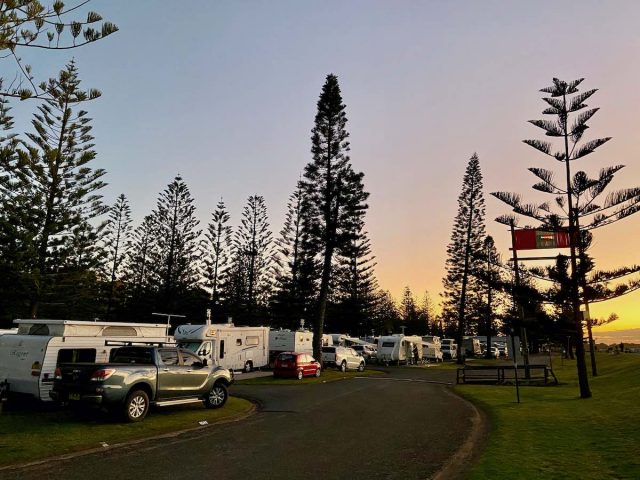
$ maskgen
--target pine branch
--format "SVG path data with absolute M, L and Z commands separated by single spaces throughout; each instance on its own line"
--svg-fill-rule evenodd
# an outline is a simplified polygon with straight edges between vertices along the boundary
M 593 89 L 581 93 L 572 98 L 569 103 L 568 108 L 568 112 L 574 112 L 586 107 L 587 105 L 583 103 L 585 101 L 593 95 L 598 89 Z
M 529 124 L 530 123 L 544 130 L 545 130 L 547 136 L 556 137 L 563 137 L 563 131 L 557 121 L 547 120 L 529 120 Z
M 570 159 L 575 160 L 583 157 L 593 152 L 600 146 L 609 141 L 612 137 L 599 138 L 601 139 L 592 140 L 584 144 L 578 148 L 576 152 L 571 155 Z

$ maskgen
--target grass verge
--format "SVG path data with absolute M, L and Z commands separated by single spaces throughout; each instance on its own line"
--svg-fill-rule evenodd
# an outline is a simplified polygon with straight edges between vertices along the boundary
M 361 372 L 354 371 L 342 372 L 338 370 L 330 369 L 322 370 L 321 376 L 317 378 L 315 377 L 306 377 L 301 380 L 293 378 L 274 378 L 273 375 L 248 379 L 244 379 L 236 380 L 235 384 L 242 385 L 297 385 L 323 383 L 349 378 L 376 375 L 384 374 L 383 372 L 375 370 L 365 370 Z
M 580 399 L 575 362 L 564 361 L 563 366 L 558 358 L 554 363 L 554 371 L 561 384 L 554 387 L 525 387 L 520 389 L 521 403 L 516 403 L 514 386 L 458 385 L 455 390 L 482 408 L 489 416 L 491 423 L 491 436 L 480 462 L 469 475 L 472 480 L 491 478 L 528 479 L 640 479 L 640 432 L 638 428 L 640 415 L 640 354 L 614 355 L 601 354 L 597 357 L 599 376 L 590 378 L 590 385 L 593 395 L 591 399 Z
M 36 411 L 5 412 L 0 417 L 0 466 L 16 464 L 98 447 L 105 443 L 110 445 L 197 427 L 200 421 L 211 423 L 230 419 L 244 415 L 251 411 L 253 404 L 246 400 L 230 396 L 228 401 L 222 409 L 208 409 L 197 404 L 159 408 L 152 410 L 144 421 L 139 423 L 122 423 L 96 411 L 83 415 L 65 410 L 48 412 Z

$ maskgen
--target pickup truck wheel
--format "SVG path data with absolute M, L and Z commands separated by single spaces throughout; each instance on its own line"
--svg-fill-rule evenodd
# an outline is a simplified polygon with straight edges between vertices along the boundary
M 223 406 L 226 402 L 228 398 L 228 391 L 226 386 L 222 383 L 216 383 L 212 388 L 209 393 L 205 399 L 205 406 L 208 408 L 219 408 Z
M 341 372 L 346 372 L 347 370 L 347 365 L 346 361 L 343 361 L 340 366 L 340 368 L 339 368 Z
M 149 410 L 149 399 L 147 393 L 142 390 L 138 390 L 130 393 L 127 397 L 124 407 L 124 415 L 126 420 L 130 422 L 138 422 L 143 420 L 146 416 Z
M 244 369 L 245 373 L 249 373 L 252 371 L 253 367 L 252 363 L 251 361 L 247 361 L 244 366 Z

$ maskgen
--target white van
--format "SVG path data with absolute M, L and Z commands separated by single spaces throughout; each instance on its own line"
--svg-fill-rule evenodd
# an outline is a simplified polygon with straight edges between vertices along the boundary
M 0 382 L 4 381 L 8 382 L 10 392 L 30 395 L 42 401 L 51 401 L 49 393 L 53 385 L 55 369 L 59 363 L 99 362 L 108 362 L 110 351 L 120 345 L 108 345 L 108 341 L 119 342 L 167 342 L 172 340 L 167 334 L 168 325 L 162 324 L 129 323 L 119 322 L 94 322 L 67 320 L 50 320 L 18 319 L 13 322 L 19 325 L 17 333 L 0 335 Z
M 178 346 L 191 351 L 203 359 L 207 359 L 211 363 L 232 370 L 242 370 L 249 372 L 256 368 L 261 368 L 268 365 L 269 359 L 268 355 L 269 349 L 269 327 L 236 326 L 232 324 L 206 324 L 195 325 L 187 324 L 178 326 L 173 334 Z

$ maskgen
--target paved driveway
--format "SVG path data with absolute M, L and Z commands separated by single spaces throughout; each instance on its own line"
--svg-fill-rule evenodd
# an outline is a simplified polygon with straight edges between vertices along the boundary
M 257 400 L 261 407 L 257 414 L 243 421 L 215 426 L 169 440 L 165 439 L 17 470 L 0 472 L 0 479 L 55 479 L 74 480 L 100 478 L 124 480 L 169 479 L 343 479 L 427 479 L 437 472 L 468 438 L 475 412 L 471 406 L 452 394 L 447 386 L 436 382 L 452 381 L 450 371 L 426 371 L 422 369 L 393 369 L 389 375 L 351 379 L 324 384 L 280 386 L 234 386 L 231 393 Z

